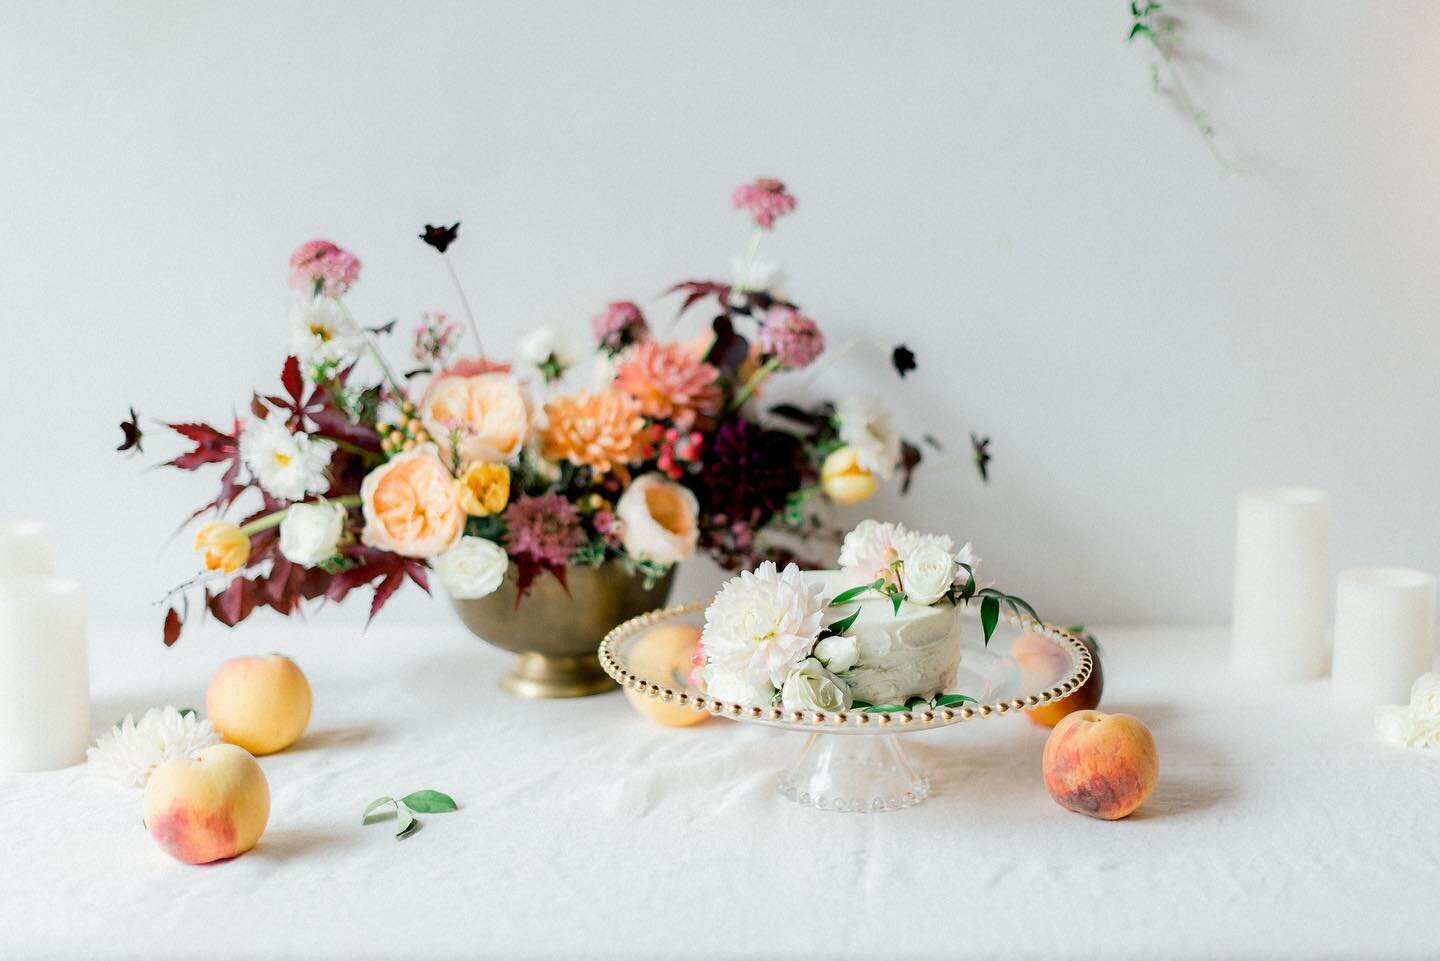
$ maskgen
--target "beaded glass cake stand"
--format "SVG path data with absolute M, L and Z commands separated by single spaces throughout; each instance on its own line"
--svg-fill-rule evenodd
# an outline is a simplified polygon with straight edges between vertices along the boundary
M 965 694 L 974 700 L 942 707 L 920 704 L 909 710 L 881 713 L 868 711 L 824 712 L 787 710 L 782 707 L 753 707 L 711 698 L 685 684 L 686 665 L 673 665 L 662 671 L 650 667 L 654 660 L 643 653 L 643 637 L 658 628 L 681 623 L 701 625 L 706 602 L 696 602 L 653 611 L 624 623 L 612 630 L 600 644 L 599 658 L 605 671 L 624 687 L 665 702 L 745 722 L 764 724 L 810 735 L 795 761 L 780 775 L 779 792 L 792 801 L 824 810 L 859 813 L 897 810 L 917 804 L 929 794 L 929 779 L 909 760 L 897 735 L 918 733 L 977 719 L 1017 714 L 1071 694 L 1088 679 L 1094 662 L 1082 641 L 1060 629 L 1009 616 L 1001 622 L 987 646 L 982 643 L 980 624 L 970 608 L 962 633 L 962 656 L 952 693 Z M 1019 651 L 1014 643 L 1022 633 L 1028 635 Z

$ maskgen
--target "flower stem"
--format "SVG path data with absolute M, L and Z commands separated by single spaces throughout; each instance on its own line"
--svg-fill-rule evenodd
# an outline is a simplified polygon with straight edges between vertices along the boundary
M 740 408 L 767 377 L 780 367 L 780 360 L 776 357 L 771 357 L 753 373 L 733 398 L 730 406 L 732 410 Z
M 475 316 L 457 274 L 447 253 L 442 253 L 442 258 L 460 300 L 481 357 L 485 357 L 485 352 Z
M 757 226 L 753 230 L 747 249 L 740 279 L 740 284 L 743 289 L 750 289 L 754 261 L 765 232 Z
M 278 526 L 289 512 L 289 507 L 256 519 L 240 527 L 241 533 L 247 536 L 252 536 L 263 531 Z M 356 494 L 327 499 L 322 498 L 323 502 L 348 507 L 359 506 L 361 502 L 361 496 Z

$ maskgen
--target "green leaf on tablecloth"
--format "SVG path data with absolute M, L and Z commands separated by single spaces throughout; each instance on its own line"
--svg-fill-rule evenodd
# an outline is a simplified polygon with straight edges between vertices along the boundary
M 422 790 L 411 793 L 400 799 L 401 803 L 416 813 L 440 813 L 458 810 L 458 805 L 449 795 L 433 790 Z
M 981 602 L 980 614 L 984 636 L 984 642 L 986 647 L 998 623 L 1000 612 L 1000 604 L 998 599 L 992 595 L 986 595 Z
M 394 806 L 398 811 L 398 806 L 393 798 L 389 797 L 380 797 L 371 802 L 365 809 L 362 815 L 362 824 L 367 824 L 372 823 L 372 816 L 379 809 L 388 804 Z M 386 814 L 382 814 L 373 818 L 376 821 L 383 819 Z
M 849 602 L 871 590 L 878 589 L 883 585 L 883 580 L 878 579 L 873 582 L 855 587 L 842 592 L 829 602 L 829 606 L 835 606 Z
M 397 816 L 395 837 L 400 840 L 409 835 L 418 826 L 418 822 L 408 809 L 402 805 L 396 805 Z
M 962 694 L 955 693 L 953 694 L 942 694 L 935 699 L 934 704 L 937 707 L 945 707 L 969 701 L 976 702 L 976 699 L 970 696 Z

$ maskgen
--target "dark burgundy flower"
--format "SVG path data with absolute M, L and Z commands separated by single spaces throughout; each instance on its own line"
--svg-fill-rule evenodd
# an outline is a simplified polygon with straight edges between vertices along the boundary
M 785 507 L 790 497 L 803 483 L 803 452 L 800 442 L 788 433 L 766 429 L 755 423 L 737 418 L 721 424 L 703 453 L 703 466 L 696 492 L 701 502 L 706 527 L 702 532 L 702 544 L 708 547 L 734 546 L 749 547 L 750 535 L 762 528 Z
M 445 253 L 449 245 L 456 240 L 460 224 L 458 221 L 449 227 L 426 224 L 420 238 L 427 244 L 436 248 L 441 254 Z

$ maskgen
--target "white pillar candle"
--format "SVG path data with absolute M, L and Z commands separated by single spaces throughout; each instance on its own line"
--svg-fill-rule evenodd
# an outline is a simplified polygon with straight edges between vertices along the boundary
M 43 576 L 52 574 L 52 556 L 48 526 L 40 522 L 26 521 L 0 523 L 0 576 L 29 575 Z
M 1328 581 L 1328 535 L 1329 501 L 1325 492 L 1302 488 L 1256 488 L 1242 492 L 1238 501 L 1232 651 L 1232 663 L 1239 674 L 1251 678 L 1273 680 L 1303 680 L 1324 674 L 1329 654 L 1325 633 Z
M 83 761 L 90 736 L 90 714 L 88 652 L 85 607 L 78 583 L 51 577 L 0 577 L 0 772 L 53 770 Z
M 1339 575 L 1336 605 L 1333 687 L 1336 693 L 1350 702 L 1373 706 L 1408 703 L 1411 686 L 1419 675 L 1431 670 L 1435 650 L 1434 629 L 1437 579 L 1429 573 L 1395 568 L 1348 569 Z

